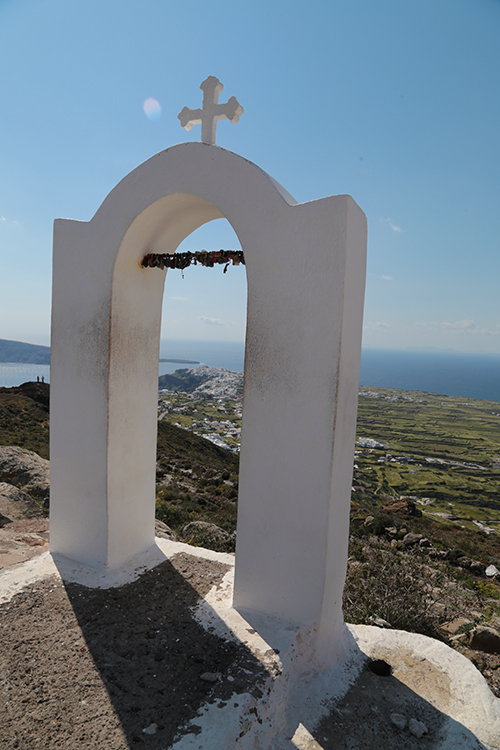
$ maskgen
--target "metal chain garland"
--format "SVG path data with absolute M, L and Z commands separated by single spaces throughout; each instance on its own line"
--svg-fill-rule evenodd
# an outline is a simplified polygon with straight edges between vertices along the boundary
M 245 265 L 245 261 L 243 251 L 239 250 L 225 250 L 221 249 L 220 251 L 208 251 L 204 250 L 192 252 L 187 252 L 168 254 L 162 254 L 150 253 L 144 256 L 141 265 L 144 268 L 158 268 L 162 269 L 169 268 L 185 269 L 191 264 L 195 265 L 200 264 L 207 267 L 212 267 L 217 264 L 225 265 L 223 272 L 226 273 L 229 264 L 237 266 L 241 264 Z

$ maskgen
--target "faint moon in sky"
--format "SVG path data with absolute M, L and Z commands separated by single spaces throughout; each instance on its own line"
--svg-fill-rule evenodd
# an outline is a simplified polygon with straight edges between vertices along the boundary
M 150 120 L 154 121 L 158 120 L 161 116 L 162 111 L 159 102 L 153 98 L 149 98 L 144 101 L 143 105 L 143 109 L 146 115 Z

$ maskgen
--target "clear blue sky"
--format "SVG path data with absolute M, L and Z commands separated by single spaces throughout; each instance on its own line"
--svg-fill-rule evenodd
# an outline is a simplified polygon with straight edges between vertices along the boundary
M 309 0 L 215 0 L 208 2 L 163 0 L 0 0 L 0 338 L 49 344 L 52 223 L 57 216 L 89 220 L 109 192 L 123 176 L 153 154 L 173 144 L 201 138 L 199 125 L 186 134 L 176 118 L 183 106 L 201 106 L 200 82 L 211 73 L 224 83 L 221 102 L 235 94 L 245 110 L 238 124 L 219 123 L 216 144 L 249 158 L 279 181 L 299 202 L 349 192 L 368 216 L 369 231 L 364 346 L 380 348 L 433 347 L 500 354 L 500 0 Z M 170 272 L 165 291 L 163 338 L 243 340 L 247 286 L 243 268 L 188 269 L 181 280 L 179 272 Z M 236 237 L 225 220 L 203 227 L 184 244 L 191 249 L 237 247 Z M 161 104 L 162 116 L 154 121 L 145 116 L 142 103 L 151 96 Z

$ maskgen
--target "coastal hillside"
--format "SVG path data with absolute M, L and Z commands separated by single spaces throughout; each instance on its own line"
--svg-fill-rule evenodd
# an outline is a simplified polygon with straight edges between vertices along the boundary
M 20 363 L 31 364 L 50 364 L 50 347 L 30 344 L 17 341 L 7 340 L 0 339 L 0 362 Z
M 161 523 L 167 524 L 170 529 L 183 540 L 221 551 L 234 551 L 237 510 L 237 497 L 239 462 L 238 454 L 166 421 L 159 421 L 157 439 L 157 468 L 156 472 L 157 490 L 156 516 L 160 524 L 156 532 L 170 535 L 170 531 L 161 531 Z M 50 385 L 46 383 L 25 383 L 18 387 L 10 388 L 0 388 L 0 446 L 16 446 L 35 453 L 43 459 L 49 459 L 49 407 Z M 9 476 L 3 476 L 0 456 L 0 482 L 8 482 Z
M 500 403 L 378 388 L 361 388 L 351 505 L 349 556 L 344 597 L 345 621 L 391 627 L 425 634 L 444 640 L 470 658 L 485 676 L 496 695 L 500 695 Z M 242 374 L 198 368 L 196 372 L 177 371 L 169 392 L 167 382 L 159 395 L 156 476 L 156 534 L 219 551 L 234 552 L 236 538 Z M 0 391 L 0 446 L 19 446 L 48 458 L 49 384 L 33 383 Z M 30 493 L 29 485 L 15 482 L 6 501 L 13 505 L 15 492 Z M 9 476 L 0 473 L 0 482 L 9 483 Z
M 49 459 L 49 409 L 50 387 L 48 383 L 25 383 L 18 387 L 8 388 L 0 387 L 0 446 L 17 446 L 35 452 L 44 459 Z

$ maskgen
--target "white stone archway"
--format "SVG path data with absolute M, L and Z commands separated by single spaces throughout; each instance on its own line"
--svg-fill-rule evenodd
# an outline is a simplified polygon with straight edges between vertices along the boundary
M 165 150 L 138 167 L 113 189 L 90 222 L 55 221 L 51 362 L 51 551 L 107 574 L 154 545 L 155 450 L 160 323 L 165 271 L 140 268 L 141 257 L 150 252 L 173 253 L 184 238 L 205 222 L 224 216 L 235 230 L 245 254 L 248 285 L 247 333 L 234 601 L 235 607 L 270 614 L 310 627 L 321 618 L 331 634 L 342 621 L 341 598 L 347 559 L 349 509 L 356 419 L 366 255 L 366 219 L 350 196 L 335 196 L 299 205 L 270 176 L 243 158 L 213 145 L 189 142 Z

